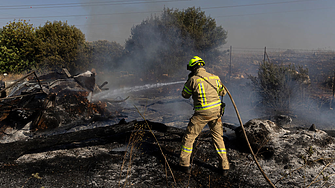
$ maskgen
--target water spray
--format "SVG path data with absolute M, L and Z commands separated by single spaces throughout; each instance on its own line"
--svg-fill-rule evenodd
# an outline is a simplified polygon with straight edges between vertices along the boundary
M 121 94 L 128 93 L 136 92 L 150 89 L 160 87 L 177 84 L 185 83 L 185 81 L 177 81 L 175 82 L 160 83 L 150 84 L 146 84 L 141 86 L 127 87 L 122 88 L 118 89 L 110 90 L 103 91 L 94 95 L 92 99 L 94 101 L 107 99 L 114 98 Z

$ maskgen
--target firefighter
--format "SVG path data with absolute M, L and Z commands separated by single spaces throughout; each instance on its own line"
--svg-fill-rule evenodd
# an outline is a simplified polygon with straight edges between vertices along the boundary
M 189 62 L 187 66 L 187 70 L 191 71 L 185 84 L 182 92 L 182 96 L 187 99 L 192 96 L 194 104 L 194 113 L 189 122 L 184 136 L 182 140 L 181 147 L 180 162 L 179 160 L 180 170 L 188 174 L 191 172 L 190 163 L 190 158 L 193 148 L 193 144 L 196 138 L 201 132 L 205 125 L 208 124 L 214 142 L 214 146 L 219 157 L 219 169 L 222 175 L 227 175 L 229 168 L 229 163 L 227 157 L 225 145 L 223 139 L 223 130 L 221 118 L 222 114 L 222 103 L 219 96 L 224 96 L 227 92 L 223 86 L 218 76 L 207 72 L 204 68 L 205 63 L 199 56 L 194 56 Z

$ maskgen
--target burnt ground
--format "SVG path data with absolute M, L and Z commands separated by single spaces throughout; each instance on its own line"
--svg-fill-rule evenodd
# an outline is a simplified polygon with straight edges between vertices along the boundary
M 54 146 L 29 152 L 15 160 L 10 162 L 1 163 L 0 180 L 1 187 L 188 187 L 230 187 L 238 187 L 241 182 L 237 182 L 233 174 L 226 177 L 220 176 L 217 171 L 217 157 L 214 149 L 211 144 L 211 137 L 205 132 L 197 141 L 197 149 L 194 153 L 192 174 L 188 176 L 177 169 L 181 136 L 180 134 L 172 133 L 165 133 L 158 131 L 153 132 L 157 140 L 153 136 L 152 132 L 142 130 L 141 125 L 134 130 L 118 135 L 107 136 Z M 162 152 L 164 153 L 170 167 L 171 171 L 166 165 Z M 157 145 L 157 141 L 161 148 Z
M 178 159 L 180 152 L 180 143 L 183 131 L 192 112 L 192 108 L 188 101 L 180 101 L 180 85 L 172 87 L 168 86 L 164 89 L 158 89 L 153 92 L 138 92 L 122 103 L 110 103 L 108 107 L 114 114 L 114 118 L 103 122 L 92 122 L 88 124 L 74 127 L 64 134 L 48 134 L 44 140 L 43 133 L 35 134 L 36 142 L 24 141 L 11 145 L 7 143 L 7 158 L 3 156 L 0 165 L 0 187 L 65 187 L 191 187 L 269 187 L 254 163 L 249 151 L 238 149 L 239 143 L 236 139 L 234 133 L 228 130 L 225 136 L 225 142 L 232 171 L 225 177 L 221 176 L 217 171 L 218 162 L 216 153 L 212 145 L 211 139 L 206 128 L 197 140 L 195 150 L 193 154 L 192 172 L 189 176 L 178 170 Z M 307 187 L 304 172 L 311 172 L 311 179 L 315 178 L 320 168 L 306 168 L 300 155 L 292 159 L 292 164 L 287 165 L 281 160 L 280 164 L 275 164 L 275 160 L 288 154 L 295 155 L 294 151 L 287 152 L 285 148 L 278 148 L 283 150 L 278 157 L 276 156 L 269 160 L 261 160 L 261 164 L 270 175 L 274 183 L 279 182 L 277 187 Z M 291 134 L 284 134 L 281 139 L 297 134 L 305 137 L 296 137 L 295 141 L 300 140 L 316 133 L 310 133 L 293 129 Z M 144 128 L 148 125 L 143 120 L 142 115 L 148 120 L 149 124 L 159 122 L 163 129 L 156 129 L 152 132 Z M 134 127 L 117 133 L 107 131 L 116 126 L 125 126 L 133 123 Z M 297 170 L 297 178 L 292 175 L 283 180 L 286 171 L 292 168 L 302 169 L 306 171 Z M 9 158 L 18 146 L 27 149 L 16 157 Z M 236 120 L 228 106 L 226 117 Z M 164 127 L 176 127 L 175 131 L 167 131 Z M 304 149 L 310 147 L 309 143 L 305 143 Z M 300 168 L 295 164 L 297 163 L 305 168 Z M 120 96 L 125 99 L 128 96 Z M 331 145 L 330 150 L 335 147 Z M 45 145 L 49 147 L 39 147 Z
M 110 119 L 101 122 L 94 121 L 84 125 L 79 125 L 70 129 L 67 127 L 67 133 L 63 130 L 56 133 L 51 130 L 38 132 L 33 135 L 28 136 L 26 140 L 3 144 L 0 166 L 0 187 L 101 187 L 238 187 L 239 185 L 233 175 L 223 178 L 217 171 L 217 155 L 211 143 L 211 138 L 207 133 L 199 137 L 197 144 L 197 149 L 194 153 L 192 172 L 189 176 L 177 170 L 180 151 L 180 144 L 184 128 L 187 124 L 188 119 L 192 114 L 192 106 L 188 100 L 180 101 L 180 85 L 163 89 L 149 90 L 149 92 L 137 92 L 124 102 L 118 103 L 108 103 L 108 107 L 114 116 Z M 176 131 L 169 132 L 164 129 L 151 131 L 142 129 L 147 125 L 142 121 L 143 117 L 150 122 L 163 122 L 162 127 L 171 126 L 176 127 Z M 116 133 L 107 131 L 117 126 L 130 124 L 134 126 L 131 130 L 127 129 Z

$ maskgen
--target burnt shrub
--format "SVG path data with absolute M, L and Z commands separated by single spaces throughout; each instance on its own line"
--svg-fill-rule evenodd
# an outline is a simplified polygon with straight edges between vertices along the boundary
M 260 64 L 257 76 L 248 75 L 248 79 L 251 79 L 251 84 L 254 90 L 258 93 L 259 99 L 259 103 L 263 107 L 272 108 L 278 111 L 287 111 L 291 107 L 293 99 L 296 102 L 303 100 L 306 88 L 310 85 L 310 79 L 308 75 L 308 69 L 304 69 L 303 67 L 296 67 L 292 65 L 286 66 L 282 65 L 278 65 L 264 61 L 264 62 Z

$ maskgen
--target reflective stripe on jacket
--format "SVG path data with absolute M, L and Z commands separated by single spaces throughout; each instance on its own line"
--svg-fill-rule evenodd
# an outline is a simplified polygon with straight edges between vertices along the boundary
M 220 107 L 221 102 L 219 96 L 223 96 L 227 93 L 221 82 L 219 77 L 213 74 L 209 73 L 203 68 L 199 68 L 195 73 L 195 75 L 188 79 L 184 86 L 182 93 L 183 98 L 189 98 L 192 96 L 194 103 L 194 108 L 196 111 L 199 110 L 206 110 L 218 107 Z

